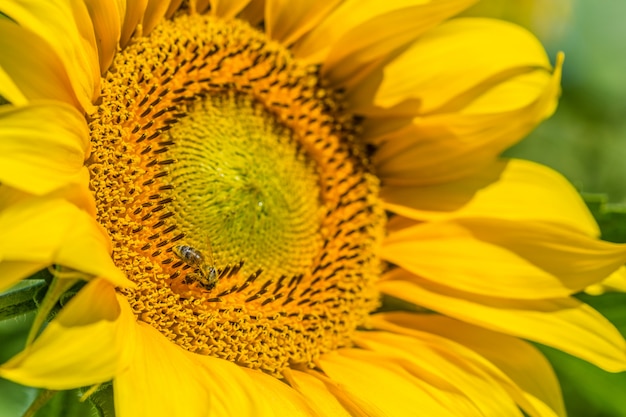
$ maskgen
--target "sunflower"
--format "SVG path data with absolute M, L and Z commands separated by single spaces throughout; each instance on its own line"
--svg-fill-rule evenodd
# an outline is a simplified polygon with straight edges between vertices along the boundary
M 525 339 L 558 348 L 610 371 L 626 370 L 626 342 L 603 316 L 571 295 L 615 275 L 626 259 L 626 248 L 598 240 L 599 230 L 575 191 L 560 175 L 535 163 L 498 157 L 555 110 L 563 58 L 559 56 L 553 69 L 542 46 L 528 31 L 490 18 L 451 18 L 474 2 L 466 0 L 412 1 L 158 1 L 130 2 L 6 0 L 0 8 L 0 93 L 6 101 L 0 108 L 0 194 L 0 284 L 4 290 L 47 266 L 54 274 L 52 301 L 78 279 L 87 282 L 24 350 L 0 367 L 0 376 L 25 385 L 61 390 L 112 382 L 117 416 L 281 415 L 370 416 L 388 415 L 475 416 L 564 416 L 559 385 L 546 359 Z

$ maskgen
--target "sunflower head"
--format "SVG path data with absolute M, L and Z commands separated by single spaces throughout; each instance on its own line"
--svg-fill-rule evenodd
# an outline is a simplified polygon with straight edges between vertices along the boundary
M 498 155 L 556 109 L 562 55 L 553 69 L 541 45 L 527 32 L 512 25 L 485 19 L 449 19 L 474 2 L 461 0 L 369 2 L 197 1 L 98 2 L 66 1 L 39 4 L 10 0 L 0 11 L 14 20 L 0 19 L 0 45 L 10 52 L 0 57 L 0 92 L 8 101 L 0 107 L 0 129 L 12 142 L 29 137 L 24 152 L 14 152 L 12 169 L 1 168 L 0 229 L 32 255 L 0 247 L 0 268 L 7 267 L 6 287 L 52 263 L 54 278 L 25 350 L 0 368 L 0 375 L 30 385 L 63 390 L 112 380 L 117 411 L 121 417 L 151 412 L 155 415 L 264 415 L 400 415 L 419 408 L 432 415 L 550 415 L 564 412 L 555 376 L 543 356 L 518 336 L 561 348 L 614 371 L 625 368 L 624 341 L 603 318 L 570 295 L 606 278 L 626 260 L 625 249 L 596 240 L 597 227 L 572 188 L 558 175 L 528 162 L 501 159 Z M 88 282 L 35 340 L 49 307 L 78 277 Z M 491 351 L 481 339 L 529 360 L 531 375 L 546 383 L 537 389 L 511 360 Z M 575 334 L 584 334 L 590 322 L 602 329 L 593 341 L 576 341 L 555 331 L 566 322 Z M 38 62 L 6 40 L 19 34 L 35 53 Z M 40 229 L 45 232 L 41 248 L 20 237 Z M 48 362 L 46 355 L 65 348 L 72 353 Z M 30 67 L 50 75 L 44 84 Z M 41 120 L 41 125 L 25 127 L 31 119 Z M 381 306 L 389 298 L 404 303 Z M 42 143 L 51 155 L 40 155 Z

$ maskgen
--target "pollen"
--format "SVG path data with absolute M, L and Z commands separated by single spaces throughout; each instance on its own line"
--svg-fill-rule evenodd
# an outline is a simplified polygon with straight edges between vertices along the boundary
M 289 51 L 244 22 L 206 16 L 181 14 L 160 24 L 149 36 L 137 39 L 117 55 L 111 69 L 103 76 L 101 100 L 90 122 L 92 150 L 88 165 L 98 210 L 97 219 L 113 240 L 113 260 L 138 287 L 119 291 L 127 297 L 136 316 L 188 351 L 218 357 L 278 376 L 290 365 L 312 366 L 321 353 L 349 345 L 356 329 L 367 324 L 368 314 L 379 305 L 375 285 L 381 266 L 377 254 L 384 231 L 385 214 L 378 198 L 378 180 L 370 171 L 366 150 L 358 141 L 358 127 L 354 117 L 344 111 L 341 94 L 325 85 L 317 67 L 304 65 L 292 57 Z

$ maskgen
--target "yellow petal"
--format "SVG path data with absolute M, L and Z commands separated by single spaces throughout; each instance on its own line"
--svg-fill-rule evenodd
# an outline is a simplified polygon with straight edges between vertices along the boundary
M 331 45 L 322 67 L 322 74 L 336 85 L 351 89 L 382 64 L 388 60 L 391 54 L 411 43 L 420 36 L 476 2 L 476 0 L 437 0 L 439 1 L 415 2 L 380 2 L 381 6 L 380 14 L 372 16 L 367 16 L 367 20 L 360 21 L 356 26 L 348 28 L 336 42 Z M 410 69 L 412 76 L 421 72 L 420 67 L 414 67 Z M 340 30 L 344 30 L 345 23 L 338 21 L 334 24 L 343 25 Z M 419 72 L 415 68 L 420 68 Z
M 165 417 L 178 416 L 197 417 L 210 415 L 212 397 L 211 392 L 212 383 L 206 374 L 200 370 L 190 354 L 145 323 L 136 322 L 137 340 L 135 352 L 131 364 L 125 371 L 118 374 L 113 381 L 116 417 L 134 417 L 138 416 Z
M 164 0 L 148 0 L 148 3 L 141 21 L 142 29 L 142 35 L 148 35 L 164 17 L 169 8 L 170 0 L 162 1 Z
M 190 7 L 193 12 L 198 13 L 203 13 L 208 9 L 211 0 L 191 0 L 190 3 Z
M 80 108 L 80 104 L 73 89 L 66 69 L 59 58 L 40 37 L 7 19 L 0 19 L 0 65 L 12 82 L 15 88 L 10 88 L 11 84 L 3 85 L 3 89 L 9 88 L 8 93 L 18 88 L 26 100 L 51 99 L 68 103 L 75 107 Z M 14 41 L 19 38 L 19 42 Z M 22 100 L 21 104 L 26 104 Z
M 142 20 L 148 4 L 148 0 L 133 0 L 126 2 L 126 11 L 124 17 L 120 40 L 120 47 L 122 48 L 126 47 L 132 36 L 138 28 L 138 26 Z
M 412 335 L 414 330 L 442 336 L 470 349 L 479 354 L 493 364 L 521 388 L 528 402 L 535 405 L 539 411 L 547 407 L 556 416 L 565 417 L 565 410 L 558 381 L 548 361 L 537 349 L 528 343 L 516 338 L 465 323 L 446 317 L 432 314 L 422 315 L 397 312 L 399 313 L 384 313 L 376 316 L 376 322 L 387 330 Z M 523 410 L 532 415 L 531 410 Z M 414 353 L 419 356 L 419 350 Z M 547 415 L 540 412 L 540 416 Z M 517 395 L 511 391 L 512 396 Z M 391 327 L 386 324 L 391 323 Z
M 259 371 L 243 368 L 243 370 L 250 378 L 258 393 L 259 398 L 266 398 L 270 400 L 266 405 L 266 411 L 261 413 L 261 409 L 255 408 L 255 415 L 270 415 L 274 414 L 278 416 L 313 417 L 318 415 L 308 404 L 304 397 L 298 392 L 283 382 L 274 377 L 270 376 Z
M 30 262 L 34 271 L 56 264 L 87 273 L 96 277 L 104 277 L 116 286 L 127 286 L 132 285 L 114 264 L 110 256 L 110 241 L 93 217 L 66 200 L 58 197 L 41 197 L 27 199 L 7 207 L 0 211 L 0 267 L 6 262 Z M 26 276 L 14 275 L 24 269 L 16 268 L 10 263 L 0 276 L 0 286 L 5 289 Z
M 188 354 L 195 363 L 194 373 L 205 373 L 211 393 L 211 416 L 218 417 L 265 415 L 290 416 L 311 415 L 303 397 L 284 383 L 259 371 L 241 367 L 229 361 L 204 355 Z
M 565 298 L 534 300 L 517 300 L 489 297 L 466 293 L 411 276 L 408 272 L 399 269 L 394 272 L 394 280 L 379 282 L 379 288 L 382 292 L 472 324 L 541 343 L 562 350 L 612 372 L 626 371 L 626 343 L 614 326 L 605 318 L 589 306 L 573 298 Z
M 428 416 L 459 416 L 453 409 L 455 404 L 442 403 L 435 396 L 431 386 L 423 381 L 415 377 L 401 366 L 385 358 L 368 351 L 353 349 L 342 349 L 323 355 L 318 361 L 318 365 L 328 377 L 344 389 L 346 395 L 351 399 L 370 416 L 399 416 L 410 415 L 417 410 L 422 414 Z
M 563 56 L 559 55 L 556 70 L 550 78 L 541 70 L 534 74 L 547 78 L 540 96 L 528 104 L 514 110 L 494 111 L 490 113 L 472 113 L 454 112 L 430 115 L 413 119 L 413 123 L 402 129 L 373 139 L 379 146 L 374 156 L 374 164 L 383 183 L 400 186 L 433 184 L 459 179 L 479 171 L 493 162 L 500 153 L 527 135 L 537 124 L 554 111 L 559 90 L 562 62 Z
M 451 222 L 424 223 L 401 230 L 391 235 L 385 240 L 381 255 L 385 259 L 431 281 L 467 292 L 490 296 L 517 299 L 529 299 L 566 297 L 604 279 L 626 262 L 626 246 L 602 241 L 551 224 L 485 219 L 465 219 Z
M 408 115 L 437 113 L 461 96 L 465 96 L 464 100 L 469 102 L 494 87 L 514 76 L 530 72 L 534 69 L 542 68 L 547 73 L 551 68 L 548 58 L 540 42 L 527 30 L 507 22 L 497 20 L 464 18 L 449 20 L 426 34 L 384 68 L 383 80 L 376 92 L 374 105 L 381 108 L 390 109 L 408 101 L 414 103 L 405 110 Z M 539 93 L 526 84 L 526 93 L 532 96 L 519 101 L 532 101 Z M 502 103 L 507 107 L 519 102 L 513 96 L 509 96 L 509 103 Z
M 267 0 L 265 11 L 265 22 L 266 32 L 269 37 L 285 45 L 291 44 L 316 27 L 340 2 L 340 0 L 334 0 L 322 2 L 314 0 L 301 0 L 296 2 L 287 0 Z
M 21 26 L 39 36 L 54 52 L 62 62 L 76 96 L 83 110 L 89 113 L 95 109 L 92 103 L 97 97 L 99 92 L 100 73 L 94 29 L 86 6 L 83 2 L 68 1 L 43 2 L 35 0 L 9 0 L 2 3 L 0 10 Z M 24 50 L 22 45 L 22 54 L 29 54 L 31 51 Z M 44 81 L 50 84 L 50 79 Z
M 183 415 L 192 417 L 209 415 L 217 417 L 264 415 L 307 416 L 313 415 L 302 397 L 295 391 L 277 379 L 259 372 L 240 367 L 229 361 L 187 352 L 166 338 L 156 330 L 146 324 L 139 322 L 138 331 L 139 335 L 138 348 L 129 368 L 114 380 L 114 388 L 116 395 L 116 415 L 121 417 L 141 415 L 162 416 Z
M 592 236 L 599 236 L 599 228 L 577 191 L 556 171 L 529 161 L 512 159 L 496 161 L 474 174 L 460 180 L 435 185 L 418 187 L 386 186 L 382 188 L 381 193 L 386 209 L 404 216 L 418 220 L 433 220 L 477 217 L 519 220 L 543 221 L 562 225 Z
M 324 61 L 330 52 L 331 48 L 345 35 L 362 25 L 378 21 L 380 23 L 384 22 L 386 15 L 397 13 L 402 10 L 406 10 L 423 5 L 434 3 L 428 0 L 391 0 L 383 2 L 378 1 L 346 0 L 301 40 L 294 48 L 294 55 L 311 63 L 319 63 Z M 392 29 L 385 27 L 382 31 L 379 25 L 374 32 L 366 34 L 370 37 L 377 33 Z
M 388 356 L 394 363 L 398 363 L 418 378 L 431 385 L 432 395 L 447 405 L 459 416 L 521 416 L 517 406 L 503 385 L 511 385 L 500 375 L 491 375 L 498 371 L 490 368 L 488 363 L 472 352 L 447 340 L 430 335 L 421 335 L 415 332 L 409 337 L 387 332 L 358 332 L 355 338 L 357 346 Z
M 295 370 L 288 370 L 287 372 L 290 385 L 305 397 L 310 407 L 320 416 L 351 417 L 353 414 L 347 411 L 337 398 L 321 380 L 309 374 Z
M 41 101 L 20 107 L 4 106 L 0 111 L 0 171 L 0 182 L 31 193 L 41 195 L 74 181 L 81 171 L 89 146 L 89 132 L 84 118 L 74 107 L 59 102 Z
M 171 0 L 167 11 L 165 15 L 168 19 L 171 18 L 180 7 L 183 1 L 184 0 Z
M 622 267 L 616 271 L 600 283 L 591 286 L 585 289 L 585 293 L 586 292 L 591 295 L 598 295 L 603 294 L 607 292 L 626 292 L 626 267 Z
M 104 2 L 100 0 L 86 0 L 85 2 L 90 16 L 93 23 L 98 50 L 100 69 L 103 74 L 109 67 L 117 50 L 121 34 L 121 29 L 125 13 L 126 3 L 124 0 L 117 0 L 110 2 Z
M 98 279 L 87 284 L 61 311 L 58 315 L 44 330 L 32 345 L 0 367 L 0 376 L 25 385 L 57 390 L 70 389 L 108 381 L 129 366 L 135 347 L 135 319 L 130 307 L 124 298 L 117 297 L 114 288 L 106 280 Z
M 251 26 L 256 26 L 261 24 L 265 17 L 265 0 L 251 0 L 246 7 L 242 10 L 238 16 L 239 19 L 249 22 Z
M 246 7 L 250 0 L 210 0 L 211 8 L 211 14 L 226 19 L 233 18 L 241 11 Z
M 10 103 L 17 106 L 21 106 L 27 104 L 28 100 L 20 89 L 9 75 L 0 64 L 0 96 Z

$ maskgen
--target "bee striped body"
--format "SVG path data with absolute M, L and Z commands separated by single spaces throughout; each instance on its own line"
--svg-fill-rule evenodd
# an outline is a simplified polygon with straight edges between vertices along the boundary
M 196 282 L 204 288 L 208 290 L 212 289 L 216 285 L 218 278 L 218 274 L 216 269 L 213 264 L 213 260 L 211 259 L 207 262 L 201 252 L 190 246 L 186 245 L 177 245 L 171 248 L 172 250 L 177 257 L 186 264 L 195 269 L 194 273 L 187 275 L 187 279 Z

